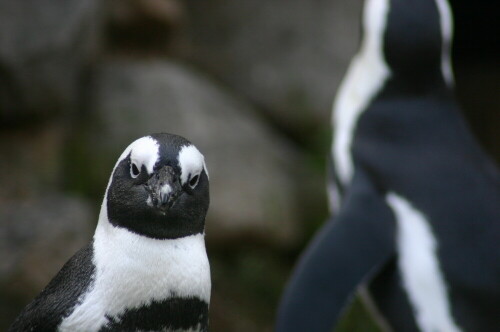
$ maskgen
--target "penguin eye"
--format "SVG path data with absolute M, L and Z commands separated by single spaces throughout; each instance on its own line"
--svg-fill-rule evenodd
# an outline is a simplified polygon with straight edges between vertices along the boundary
M 196 175 L 191 178 L 190 177 L 189 183 L 188 183 L 191 189 L 194 189 L 197 185 L 199 181 L 200 176 L 199 175 L 198 173 L 197 175 Z
M 136 177 L 140 174 L 140 170 L 135 163 L 131 163 L 130 173 L 132 178 L 138 178 Z

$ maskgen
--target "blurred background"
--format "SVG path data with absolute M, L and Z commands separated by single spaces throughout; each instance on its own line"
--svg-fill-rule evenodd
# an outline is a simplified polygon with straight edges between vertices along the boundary
M 361 0 L 205 0 L 28 0 L 18 1 L 0 0 L 0 330 L 4 330 L 23 307 L 42 289 L 70 256 L 91 239 L 110 171 L 122 150 L 133 140 L 148 133 L 165 131 L 186 136 L 204 153 L 210 170 L 211 202 L 206 231 L 213 283 L 210 315 L 211 331 L 271 331 L 277 303 L 293 264 L 307 242 L 328 215 L 325 191 L 325 166 L 330 143 L 330 108 L 337 88 L 359 41 Z M 472 129 L 485 149 L 500 162 L 500 34 L 497 5 L 491 0 L 453 0 L 451 4 L 455 17 L 454 59 L 457 98 Z M 360 303 L 356 301 L 335 331 L 378 331 Z

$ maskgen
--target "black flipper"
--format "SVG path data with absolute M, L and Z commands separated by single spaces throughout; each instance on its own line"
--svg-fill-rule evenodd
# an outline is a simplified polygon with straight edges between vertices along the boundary
M 382 268 L 369 284 L 368 289 L 371 296 L 371 301 L 376 307 L 376 313 L 379 313 L 384 322 L 389 325 L 391 331 L 419 332 L 415 318 L 413 309 L 409 301 L 408 296 L 403 287 L 403 282 L 398 265 L 398 257 L 395 257 Z
M 70 314 L 72 310 L 76 305 L 79 298 L 87 289 L 90 285 L 95 268 L 92 263 L 93 249 L 91 243 L 80 250 L 71 258 L 38 296 L 29 304 L 22 311 L 10 327 L 8 331 L 12 332 L 33 331 L 55 331 L 63 318 Z
M 385 203 L 383 195 L 374 188 L 367 177 L 363 177 L 358 173 L 346 193 L 342 207 L 337 217 L 328 221 L 313 240 L 301 258 L 290 280 L 281 302 L 277 317 L 276 328 L 277 332 L 310 331 L 330 331 L 338 319 L 342 311 L 350 301 L 360 284 L 369 280 L 371 276 L 395 255 L 395 221 L 392 213 Z

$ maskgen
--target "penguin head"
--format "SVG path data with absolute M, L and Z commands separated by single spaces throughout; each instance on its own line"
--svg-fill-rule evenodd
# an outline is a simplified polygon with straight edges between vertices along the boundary
M 369 44 L 376 48 L 380 48 L 381 53 L 393 76 L 398 77 L 409 84 L 428 85 L 430 81 L 437 79 L 443 80 L 449 85 L 452 81 L 450 52 L 452 33 L 452 16 L 447 0 L 367 0 L 365 8 L 363 22 L 364 28 L 363 32 L 364 38 L 370 40 Z
M 136 140 L 127 147 L 118 160 L 111 175 L 104 201 L 108 220 L 113 226 L 125 228 L 132 232 L 155 239 L 174 239 L 204 232 L 205 217 L 209 204 L 209 187 L 208 174 L 203 156 L 193 144 L 184 138 L 176 135 L 161 133 L 143 137 Z

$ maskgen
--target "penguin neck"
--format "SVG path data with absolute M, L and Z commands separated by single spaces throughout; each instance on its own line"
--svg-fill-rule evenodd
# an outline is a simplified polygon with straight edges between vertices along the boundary
M 96 261 L 107 261 L 109 265 L 116 261 L 124 260 L 133 265 L 148 265 L 146 262 L 150 261 L 153 265 L 163 262 L 175 261 L 175 253 L 179 251 L 188 250 L 194 256 L 206 257 L 204 233 L 196 234 L 180 238 L 172 239 L 157 239 L 151 238 L 131 232 L 125 228 L 113 225 L 109 222 L 104 220 L 100 220 L 96 228 L 93 239 L 93 243 Z M 163 265 L 166 269 L 171 263 Z M 196 260 L 191 260 L 191 263 L 196 262 Z M 185 264 L 191 264 L 188 260 Z
M 145 248 L 151 248 L 151 250 L 156 250 L 153 248 L 158 248 L 158 250 L 163 251 L 164 250 L 163 246 L 170 246 L 195 239 L 200 242 L 204 249 L 204 232 L 173 239 L 158 239 L 152 238 L 133 232 L 127 228 L 113 225 L 108 219 L 107 204 L 107 194 L 106 194 L 102 203 L 97 226 L 94 235 L 94 241 L 98 241 L 102 239 L 101 243 L 105 246 L 120 245 L 123 249 L 125 254 L 135 255 L 137 251 L 141 256 L 145 253 L 139 252 Z M 129 244 L 141 244 L 139 245 L 127 245 Z
M 113 275 L 124 275 L 118 279 L 124 282 L 116 287 L 126 284 L 136 284 L 140 288 L 142 283 L 146 289 L 140 292 L 148 294 L 145 298 L 161 300 L 174 295 L 182 297 L 195 297 L 209 303 L 210 297 L 210 269 L 205 247 L 204 232 L 176 239 L 155 239 L 134 233 L 125 228 L 113 225 L 107 219 L 106 205 L 103 204 L 93 239 L 94 259 L 98 279 L 117 278 Z M 163 285 L 165 289 L 149 289 L 148 284 Z M 116 314 L 122 309 L 118 308 Z

